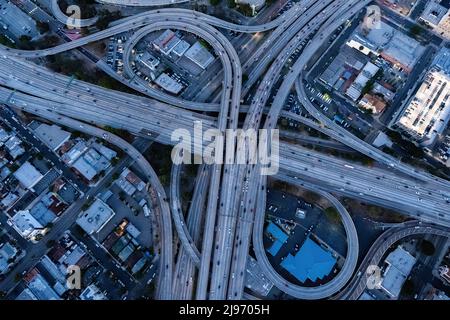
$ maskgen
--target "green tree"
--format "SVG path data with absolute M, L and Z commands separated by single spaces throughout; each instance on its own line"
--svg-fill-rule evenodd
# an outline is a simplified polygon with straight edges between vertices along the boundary
M 110 22 L 121 18 L 122 14 L 118 11 L 110 12 L 107 10 L 102 10 L 99 12 L 98 19 L 95 25 L 98 29 L 103 30 L 107 28 Z
M 415 286 L 412 280 L 411 279 L 407 279 L 404 283 L 402 288 L 401 291 L 401 295 L 405 297 L 406 298 L 411 298 L 415 293 Z
M 330 207 L 326 209 L 325 208 L 325 213 L 327 217 L 333 224 L 336 224 L 340 223 L 341 219 L 338 211 L 334 207 Z
M 244 3 L 240 3 L 238 7 L 238 11 L 242 13 L 243 15 L 248 16 L 248 17 L 253 16 L 253 11 L 252 7 L 248 4 Z
M 16 48 L 16 45 L 9 39 L 4 35 L 2 34 L 0 34 L 0 44 L 1 44 L 8 47 L 12 48 Z
M 48 240 L 46 244 L 47 248 L 52 248 L 56 243 L 56 241 L 54 240 Z
M 21 274 L 17 273 L 16 273 L 14 277 L 14 282 L 16 282 L 16 283 L 20 281 L 22 278 Z
M 32 45 L 31 40 L 33 39 L 29 36 L 27 35 L 23 35 L 19 37 L 19 41 L 20 47 L 21 49 L 28 50 L 32 49 Z
M 423 254 L 427 256 L 430 256 L 434 255 L 435 251 L 435 246 L 431 242 L 426 240 L 422 240 L 420 245 L 420 249 Z
M 49 31 L 50 29 L 50 27 L 48 23 L 46 22 L 37 21 L 36 24 L 37 27 L 40 33 L 43 34 Z
M 424 30 L 422 27 L 416 24 L 412 25 L 414 26 L 411 26 L 409 30 L 412 35 L 414 36 L 418 36 L 422 34 Z

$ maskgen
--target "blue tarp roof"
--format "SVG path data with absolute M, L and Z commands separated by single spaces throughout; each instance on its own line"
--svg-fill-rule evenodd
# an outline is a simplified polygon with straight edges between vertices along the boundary
M 283 243 L 288 239 L 288 236 L 276 225 L 272 222 L 267 226 L 266 232 L 270 233 L 275 238 L 278 240 Z
M 270 233 L 276 240 L 275 240 L 273 244 L 268 251 L 272 256 L 275 256 L 281 248 L 283 244 L 288 238 L 288 237 L 278 226 L 271 222 L 266 229 L 266 232 Z
M 304 282 L 308 279 L 314 282 L 325 277 L 325 276 L 329 275 L 336 263 L 336 258 L 333 257 L 331 253 L 325 250 L 309 238 L 307 238 L 303 245 L 295 256 L 288 255 L 280 265 L 299 280 L 299 281 Z
M 272 244 L 272 245 L 268 251 L 272 256 L 274 256 L 278 253 L 281 248 L 283 243 L 277 240 Z

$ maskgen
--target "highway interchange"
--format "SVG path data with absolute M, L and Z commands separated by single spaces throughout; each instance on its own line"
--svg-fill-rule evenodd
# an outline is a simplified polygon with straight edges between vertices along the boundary
M 48 49 L 33 51 L 25 51 L 3 47 L 0 50 L 0 99 L 6 104 L 64 125 L 108 140 L 131 155 L 147 174 L 147 180 L 158 195 L 161 213 L 162 246 L 157 297 L 164 299 L 176 298 L 191 299 L 195 290 L 196 299 L 243 299 L 245 267 L 251 240 L 258 261 L 265 273 L 279 289 L 294 297 L 304 299 L 321 299 L 331 296 L 343 288 L 355 271 L 358 248 L 356 231 L 347 211 L 329 192 L 340 194 L 404 212 L 410 216 L 449 228 L 449 210 L 450 186 L 448 182 L 401 163 L 355 137 L 323 115 L 307 98 L 302 75 L 311 58 L 332 32 L 362 9 L 369 1 L 324 0 L 320 1 L 305 0 L 271 22 L 258 26 L 240 26 L 200 13 L 183 9 L 157 9 L 123 19 L 106 30 Z M 138 151 L 118 138 L 92 125 L 106 125 L 126 130 L 165 144 L 174 144 L 170 136 L 174 130 L 183 129 L 192 132 L 194 123 L 201 121 L 204 130 L 216 128 L 222 133 L 227 129 L 239 129 L 239 115 L 244 109 L 247 114 L 242 129 L 261 128 L 274 129 L 280 116 L 286 116 L 307 123 L 340 142 L 386 165 L 387 169 L 369 168 L 284 142 L 280 143 L 280 179 L 315 191 L 329 200 L 338 210 L 341 215 L 348 238 L 348 249 L 346 263 L 338 276 L 326 285 L 315 288 L 306 288 L 286 282 L 268 262 L 262 242 L 266 197 L 266 177 L 260 174 L 261 165 L 203 164 L 199 170 L 191 206 L 185 222 L 180 200 L 180 184 L 181 166 L 173 166 L 170 189 L 170 203 L 152 167 Z M 219 103 L 197 103 L 173 97 L 156 90 L 146 90 L 147 98 L 116 92 L 54 73 L 25 59 L 57 54 L 133 29 L 137 30 L 126 44 L 124 56 L 127 77 L 133 77 L 129 65 L 131 52 L 138 41 L 148 33 L 167 28 L 184 30 L 205 39 L 212 47 L 221 61 L 223 69 L 222 90 Z M 243 66 L 235 49 L 217 28 L 247 33 L 273 31 L 260 47 Z M 306 109 L 318 122 L 282 111 L 286 99 L 293 85 Z M 284 78 L 263 122 L 270 93 L 277 82 L 288 59 L 299 46 L 304 50 Z M 249 107 L 241 108 L 241 99 L 263 75 Z M 182 245 L 175 260 L 173 249 L 172 220 Z M 226 153 L 224 146 L 216 150 L 216 155 L 229 157 L 230 163 L 236 155 Z M 218 117 L 202 114 L 194 111 L 218 111 Z M 203 146 L 194 142 L 193 152 L 200 155 Z M 251 70 L 248 80 L 242 85 L 243 70 Z M 201 216 L 205 216 L 205 225 L 200 229 Z M 197 267 L 198 281 L 192 281 Z M 244 152 L 245 146 L 240 145 L 237 151 Z

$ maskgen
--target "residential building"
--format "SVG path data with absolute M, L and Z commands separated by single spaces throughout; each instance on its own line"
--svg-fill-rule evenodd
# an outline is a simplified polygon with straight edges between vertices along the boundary
M 16 179 L 18 180 L 23 187 L 29 190 L 33 190 L 33 188 L 43 177 L 43 175 L 31 164 L 27 161 L 13 174 Z
M 450 38 L 450 2 L 446 0 L 429 0 L 426 6 L 419 19 L 429 26 L 429 27 L 433 28 L 435 32 L 448 39 Z
M 181 40 L 174 48 L 172 51 L 175 55 L 179 57 L 183 56 L 190 47 L 190 44 L 187 42 L 183 40 Z
M 8 151 L 11 157 L 14 159 L 18 158 L 20 156 L 25 153 L 25 149 L 22 146 L 22 140 L 15 135 L 14 134 L 10 136 L 10 137 L 4 144 L 5 147 Z
M 412 70 L 414 66 L 420 58 L 425 50 L 425 49 L 419 42 L 403 33 L 403 32 L 392 27 L 383 21 L 380 21 L 380 28 L 374 28 L 366 29 L 362 27 L 353 34 L 347 45 L 367 55 L 372 54 L 378 56 L 380 56 L 398 68 L 403 70 L 408 73 Z
M 370 110 L 373 114 L 378 114 L 382 113 L 385 109 L 387 104 L 386 103 L 383 99 L 378 96 L 371 94 L 365 94 L 359 102 L 359 107 L 366 110 Z
M 160 64 L 160 60 L 147 51 L 146 50 L 143 54 L 139 55 L 137 59 L 141 63 L 146 67 L 152 71 L 155 71 L 159 64 Z
M 30 213 L 27 209 L 24 211 L 18 211 L 13 217 L 8 220 L 8 223 L 24 238 L 33 242 L 37 242 L 40 238 L 42 236 L 45 234 L 46 230 Z
M 169 29 L 167 29 L 156 39 L 153 42 L 154 47 L 165 55 L 169 55 L 172 51 L 178 44 L 181 40 L 181 39 L 177 37 L 173 31 Z
M 9 270 L 14 263 L 17 256 L 18 256 L 19 252 L 16 247 L 14 247 L 11 243 L 7 242 L 5 243 L 0 244 L 0 274 L 4 274 L 9 271 Z
M 83 290 L 83 291 L 80 295 L 80 299 L 83 300 L 106 300 L 107 298 L 104 293 L 100 291 L 100 290 L 95 284 L 91 284 Z

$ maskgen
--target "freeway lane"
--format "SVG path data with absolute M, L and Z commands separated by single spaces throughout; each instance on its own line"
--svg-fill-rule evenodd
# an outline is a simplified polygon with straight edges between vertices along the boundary
M 192 237 L 195 246 L 198 247 L 201 241 L 201 234 L 205 210 L 204 210 L 210 177 L 210 168 L 205 165 L 201 165 L 198 170 L 196 181 L 190 206 L 188 211 L 187 226 L 188 231 Z M 186 251 L 183 246 L 180 250 L 176 264 L 174 279 L 173 298 L 183 300 L 190 300 L 193 298 L 194 288 L 195 287 L 194 280 L 196 272 L 196 267 Z
M 179 237 L 184 250 L 186 251 L 189 258 L 193 261 L 196 266 L 200 266 L 200 254 L 198 250 L 195 245 L 194 241 L 189 232 L 186 223 L 184 222 L 184 218 L 181 206 L 180 191 L 180 187 L 181 165 L 177 165 L 173 164 L 171 169 L 170 190 L 170 201 L 172 213 L 172 217 Z
M 228 283 L 232 266 L 239 266 L 240 272 L 232 272 L 231 279 L 236 279 L 239 283 L 239 288 L 232 290 L 234 299 L 243 293 L 243 279 L 245 264 L 248 253 L 248 239 L 250 238 L 251 230 L 246 233 L 246 229 L 242 228 L 242 234 L 236 233 L 236 223 L 239 216 L 250 216 L 240 220 L 251 221 L 254 209 L 251 207 L 255 198 L 249 196 L 248 201 L 240 197 L 246 196 L 246 192 L 242 195 L 238 193 L 242 190 L 244 183 L 246 167 L 242 165 L 233 165 L 226 173 L 225 179 L 229 179 L 233 183 L 228 183 L 227 186 L 234 186 L 234 191 L 223 190 L 225 201 L 219 212 L 219 219 L 217 228 L 213 268 L 211 279 L 210 299 L 224 299 L 228 288 Z M 251 105 L 244 124 L 243 129 L 258 128 L 261 118 L 261 109 L 263 109 L 268 98 L 268 93 L 275 80 L 275 76 L 279 74 L 282 67 L 287 57 L 291 55 L 297 45 L 293 44 L 300 42 L 302 38 L 302 33 L 310 31 L 311 25 L 319 22 L 314 20 L 315 15 L 328 6 L 332 1 L 321 1 L 317 6 L 311 7 L 310 11 L 297 21 L 301 26 L 308 22 L 302 32 L 296 35 L 290 35 L 293 37 L 288 46 L 283 49 L 283 53 L 279 55 L 265 76 Z M 239 157 L 251 150 L 244 145 L 237 145 L 238 152 L 236 156 Z M 242 163 L 238 157 L 235 163 Z M 238 200 L 243 199 L 240 206 Z M 236 239 L 235 248 L 233 245 Z M 248 204 L 251 208 L 246 208 Z M 247 136 L 246 141 L 250 140 Z M 245 206 L 241 206 L 243 202 Z
M 390 179 L 389 184 L 385 185 L 392 191 L 386 191 L 380 190 L 386 200 L 385 204 L 392 203 L 397 206 L 399 199 L 395 197 L 390 196 L 398 191 L 394 189 L 402 188 L 407 180 L 410 188 L 403 191 L 408 193 L 407 203 L 417 202 L 417 196 L 414 189 L 416 188 L 418 183 L 392 174 L 384 171 L 373 171 L 377 169 L 362 168 L 353 179 L 361 183 L 365 183 L 367 181 L 374 181 L 374 185 L 380 185 L 380 181 L 372 180 L 376 177 L 382 177 L 383 180 L 387 178 Z M 59 110 L 60 105 L 50 104 L 48 102 L 27 96 L 26 96 L 18 92 L 14 96 L 13 103 L 16 107 L 23 108 L 34 114 L 39 109 L 48 110 Z M 322 156 L 315 161 L 323 167 L 323 174 L 319 175 L 319 179 L 323 179 L 323 182 L 328 183 L 329 179 L 328 173 L 334 173 L 335 169 L 341 167 L 340 171 L 343 174 L 352 174 L 348 169 L 344 168 L 344 164 L 350 164 L 344 161 L 339 162 L 337 159 L 327 156 Z M 446 203 L 444 198 L 448 196 L 450 190 L 434 186 L 434 183 L 429 183 L 427 188 L 422 191 L 418 190 L 416 191 L 425 195 L 429 192 L 435 193 L 441 197 L 442 204 L 445 208 Z M 303 157 L 303 159 L 294 159 L 295 163 L 294 170 L 298 173 L 308 166 L 300 165 L 304 159 L 308 159 L 308 157 Z M 348 187 L 343 180 L 337 175 L 336 177 L 340 184 L 334 187 L 338 189 L 342 187 L 346 189 Z M 129 121 L 125 120 L 127 124 L 127 129 L 131 130 L 136 133 L 140 133 L 141 128 L 133 130 L 132 125 Z M 1 90 L 3 100 L 6 100 L 12 91 L 5 90 Z M 101 112 L 100 113 L 96 112 L 96 119 L 102 119 L 101 125 L 105 123 L 103 118 L 107 117 Z M 71 115 L 79 117 L 83 115 L 78 112 L 73 112 L 74 107 L 70 106 L 68 110 L 72 111 Z M 289 146 L 286 144 L 282 144 L 281 149 L 283 150 Z M 312 175 L 317 173 L 317 171 L 313 171 L 309 173 L 305 170 L 304 172 Z M 113 123 L 106 122 L 106 124 L 117 126 L 117 122 Z M 24 102 L 19 100 L 23 97 L 28 97 Z M 310 165 L 310 170 L 318 170 L 320 169 L 315 169 Z M 371 172 L 379 172 L 373 175 Z M 128 117 L 124 117 L 124 119 L 129 119 Z M 319 160 L 324 162 L 320 164 Z M 425 185 L 419 187 L 425 188 Z M 355 197 L 359 197 L 357 193 Z M 432 210 L 424 208 L 428 211 Z M 337 162 L 338 161 L 338 164 L 332 164 Z M 181 128 L 184 125 L 180 125 Z M 312 165 L 316 165 L 313 162 Z M 282 162 L 282 167 L 284 166 Z
M 237 228 L 237 232 L 233 265 L 233 275 L 230 281 L 228 298 L 240 298 L 243 286 L 243 261 L 245 258 L 243 252 L 248 249 L 251 230 L 255 207 L 260 216 L 257 218 L 264 220 L 265 202 L 258 200 L 256 204 L 254 203 L 258 193 L 264 193 L 266 177 L 262 176 L 259 171 L 260 167 L 257 165 L 248 168 L 246 180 L 249 181 L 248 191 L 244 195 L 243 206 L 241 206 Z M 317 29 L 330 18 L 334 23 L 329 24 L 326 30 L 333 28 L 337 28 L 336 24 L 340 25 L 343 17 L 347 16 L 351 16 L 358 10 L 364 6 L 364 2 L 356 5 L 356 9 L 351 9 L 355 5 L 352 1 L 345 7 L 340 1 L 333 4 L 328 3 L 329 7 L 321 11 L 318 15 L 314 15 L 318 23 L 316 25 L 309 23 L 303 31 L 307 35 L 303 38 L 301 33 L 290 41 L 289 46 L 285 48 L 286 56 L 282 55 L 279 61 L 279 70 L 272 69 L 266 75 L 260 86 L 259 91 L 255 97 L 250 109 L 252 113 L 246 120 L 251 119 L 251 124 L 259 123 L 261 116 L 261 106 L 264 106 L 267 100 L 267 94 L 276 80 L 275 76 L 279 74 L 286 60 L 298 46 L 300 42 Z M 295 78 L 293 76 L 295 67 L 302 66 L 303 62 L 301 57 L 294 65 L 290 73 L 288 73 L 283 81 L 282 85 L 275 98 L 266 120 L 265 129 L 274 129 L 279 115 Z M 296 292 L 300 296 L 305 296 L 304 292 L 302 292 L 300 287 L 295 287 L 292 292 Z M 273 270 L 266 269 L 267 274 Z M 255 109 L 251 108 L 256 105 Z
M 227 128 L 236 128 L 241 94 L 241 68 L 237 54 L 229 42 L 209 24 L 221 27 L 232 27 L 222 22 L 185 10 L 166 9 L 153 11 L 152 21 L 149 13 L 136 16 L 108 29 L 106 33 L 93 35 L 100 38 L 109 32 L 116 32 L 126 26 L 131 29 L 143 26 L 162 27 L 177 23 L 181 27 L 188 23 L 190 29 L 202 34 L 215 47 L 224 67 L 224 89 L 221 97 L 219 121 L 175 108 L 150 100 L 105 90 L 79 81 L 68 82 L 67 77 L 57 76 L 50 72 L 16 58 L 7 57 L 12 51 L 4 50 L 0 68 L 5 71 L 0 77 L 0 84 L 21 91 L 9 97 L 10 90 L 0 90 L 7 103 L 36 114 L 48 112 L 53 115 L 59 113 L 93 123 L 109 125 L 129 130 L 135 133 L 155 135 L 159 142 L 172 144 L 171 135 L 174 129 L 188 128 L 191 133 L 194 121 L 201 119 L 208 123 L 206 127 L 217 127 L 222 132 Z M 257 197 L 258 192 L 264 191 L 265 181 L 258 176 L 258 165 L 247 172 L 244 167 L 215 165 L 212 169 L 212 176 L 202 248 L 197 298 L 206 299 L 212 247 L 215 243 L 214 258 L 209 298 L 224 298 L 227 290 L 237 296 L 242 294 L 242 276 L 229 279 L 231 264 L 234 273 L 242 275 L 242 267 L 247 257 L 254 211 L 263 213 L 265 200 Z M 340 16 L 345 9 L 340 1 L 325 0 L 315 5 L 309 20 L 304 17 L 294 20 L 307 22 L 302 31 L 285 46 L 264 78 L 244 124 L 244 128 L 259 128 L 268 93 L 279 76 L 286 60 L 301 41 L 328 20 L 332 26 L 322 27 L 320 34 L 305 50 L 304 54 L 289 73 L 277 95 L 267 118 L 265 128 L 273 128 L 280 113 L 286 91 L 292 87 L 292 82 L 299 74 L 307 61 L 308 53 L 316 51 L 324 39 L 324 34 L 343 22 Z M 332 157 L 319 158 L 321 166 L 308 159 L 304 150 L 291 150 L 287 144 L 282 144 L 283 155 L 282 164 L 287 169 L 298 173 L 298 168 L 315 174 L 324 184 L 328 182 L 331 168 L 337 165 Z M 439 198 L 446 195 L 432 192 L 428 194 L 410 187 L 400 192 L 402 199 L 388 199 L 386 203 L 415 201 L 414 208 L 425 209 L 428 214 L 424 219 L 435 218 L 438 223 L 448 223 L 445 216 L 441 219 L 435 217 L 445 205 L 440 202 L 427 209 L 425 205 L 444 200 Z M 392 196 L 395 187 L 400 188 L 405 179 L 388 173 L 389 179 L 396 181 L 388 191 L 376 190 L 376 197 L 388 198 Z M 168 285 L 171 276 L 160 276 L 162 283 L 158 286 L 162 297 L 170 296 L 174 285 Z M 82 44 L 73 42 L 62 48 L 51 48 L 44 52 L 16 53 L 20 55 L 52 54 Z M 365 179 L 372 175 L 373 170 L 365 170 L 363 176 L 351 177 L 355 186 L 364 185 Z M 250 192 L 240 194 L 245 180 L 250 182 Z M 441 184 L 429 180 L 425 189 L 433 189 Z M 168 20 L 159 21 L 156 12 Z M 249 32 L 256 30 L 245 26 L 240 26 Z M 198 154 L 199 145 L 194 144 L 194 152 Z M 244 206 L 239 207 L 240 195 L 243 199 Z M 179 233 L 187 235 L 187 230 L 181 228 Z M 168 266 L 164 265 L 160 272 L 164 274 Z M 216 215 L 218 210 L 219 215 L 216 232 Z M 341 178 L 341 188 L 347 188 Z M 374 186 L 385 183 L 374 181 Z M 366 198 L 365 194 L 359 194 L 359 198 Z M 352 15 L 353 11 L 349 10 L 345 14 Z M 409 186 L 415 184 L 408 179 Z M 218 151 L 219 155 L 223 154 L 223 149 Z M 443 189 L 448 190 L 448 185 L 444 185 Z M 331 164 L 330 168 L 325 168 L 326 164 Z M 231 252 L 234 243 L 237 247 Z M 214 231 L 217 236 L 214 243 Z M 327 6 L 323 11 L 320 6 Z M 359 173 L 359 167 L 354 174 Z

